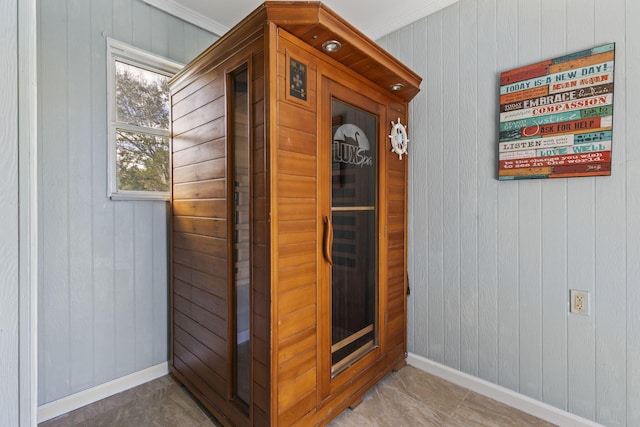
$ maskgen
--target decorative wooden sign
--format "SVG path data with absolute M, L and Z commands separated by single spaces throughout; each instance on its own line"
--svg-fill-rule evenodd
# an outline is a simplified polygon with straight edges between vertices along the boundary
M 498 177 L 502 180 L 610 175 L 613 107 L 613 91 L 615 44 L 612 43 L 501 73 L 500 90 L 499 166 Z

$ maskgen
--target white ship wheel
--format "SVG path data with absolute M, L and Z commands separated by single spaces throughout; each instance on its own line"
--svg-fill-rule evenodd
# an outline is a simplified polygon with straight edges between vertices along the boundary
M 392 126 L 391 133 L 388 137 L 391 139 L 392 151 L 399 155 L 399 159 L 402 160 L 402 156 L 407 154 L 407 150 L 408 142 L 409 140 L 407 136 L 406 126 L 400 123 L 400 118 L 398 118 L 398 123 L 391 122 Z

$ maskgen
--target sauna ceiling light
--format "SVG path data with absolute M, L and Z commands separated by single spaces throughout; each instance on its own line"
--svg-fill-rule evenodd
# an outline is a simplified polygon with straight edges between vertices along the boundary
M 395 83 L 390 86 L 391 90 L 396 91 L 400 90 L 400 89 L 404 88 L 404 85 L 401 83 Z
M 339 41 L 335 40 L 329 40 L 325 42 L 322 45 L 323 50 L 329 53 L 337 52 L 341 48 L 341 44 Z

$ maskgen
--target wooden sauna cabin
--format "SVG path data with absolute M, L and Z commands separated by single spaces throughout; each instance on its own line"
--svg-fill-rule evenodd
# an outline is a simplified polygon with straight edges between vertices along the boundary
M 394 368 L 403 367 L 406 355 L 407 233 L 407 157 L 391 153 L 390 134 L 393 122 L 407 123 L 408 103 L 417 93 L 422 79 L 319 2 L 266 2 L 193 61 L 171 80 L 172 142 L 171 371 L 225 426 L 309 426 L 326 424 L 346 408 L 357 404 L 365 392 Z

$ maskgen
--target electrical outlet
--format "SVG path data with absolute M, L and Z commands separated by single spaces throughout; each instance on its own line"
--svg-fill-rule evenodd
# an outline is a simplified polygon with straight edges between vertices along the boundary
M 589 315 L 589 293 L 590 292 L 572 289 L 570 291 L 570 313 L 584 315 Z

